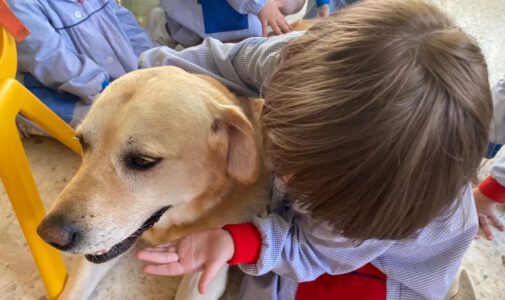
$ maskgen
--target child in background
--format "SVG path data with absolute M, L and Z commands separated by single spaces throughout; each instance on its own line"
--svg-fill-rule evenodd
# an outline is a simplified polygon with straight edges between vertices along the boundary
M 304 6 L 306 0 L 229 0 L 197 1 L 175 0 L 161 0 L 160 5 L 164 10 L 156 9 L 151 12 L 149 30 L 154 40 L 162 45 L 168 45 L 172 47 L 178 43 L 186 47 L 200 44 L 205 37 L 212 37 L 223 42 L 239 41 L 249 37 L 267 36 L 267 27 L 270 26 L 273 34 L 278 35 L 292 31 L 284 16 L 296 13 Z
M 137 257 L 150 263 L 144 271 L 151 274 L 174 275 L 202 271 L 199 287 L 201 293 L 224 263 L 237 264 L 246 273 L 238 299 L 443 299 L 478 228 L 476 213 L 469 180 L 475 173 L 485 152 L 492 111 L 491 94 L 485 60 L 478 45 L 437 8 L 426 2 L 373 0 L 350 6 L 317 23 L 304 34 L 297 32 L 269 39 L 252 38 L 235 45 L 208 39 L 200 46 L 177 52 L 165 47 L 148 51 L 141 56 L 141 66 L 175 65 L 190 71 L 213 76 L 237 92 L 250 96 L 259 96 L 260 90 L 265 100 L 262 122 L 266 150 L 277 176 L 269 213 L 255 218 L 249 224 L 236 224 L 192 234 L 175 241 L 139 252 Z
M 479 224 L 485 236 L 489 240 L 493 240 L 493 235 L 491 229 L 491 224 L 500 231 L 505 231 L 505 227 L 496 216 L 496 205 L 500 203 L 505 203 L 505 157 L 501 157 L 492 165 L 491 173 L 478 187 L 474 189 L 474 195 L 479 217 Z M 487 155 L 487 158 L 493 158 L 505 142 L 505 77 L 495 85 L 493 89 L 494 115 L 490 137 L 491 141 Z
M 120 6 L 113 0 L 77 1 L 49 0 L 34 1 L 24 0 L 10 0 L 9 4 L 16 15 L 31 31 L 31 35 L 24 41 L 18 45 L 19 77 L 25 86 L 62 118 L 73 125 L 77 125 L 84 116 L 96 96 L 113 80 L 128 72 L 138 69 L 138 55 L 154 46 L 147 33 L 137 23 L 133 15 L 126 9 Z M 30 130 L 25 124 L 21 124 L 24 130 Z

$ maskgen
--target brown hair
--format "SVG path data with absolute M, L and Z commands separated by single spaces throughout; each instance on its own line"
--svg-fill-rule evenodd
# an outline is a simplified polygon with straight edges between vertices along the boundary
M 335 229 L 353 239 L 405 239 L 448 210 L 461 196 L 464 186 L 476 171 L 486 147 L 492 108 L 486 65 L 480 47 L 435 6 L 419 1 L 389 1 L 373 0 L 354 5 L 317 23 L 302 36 L 289 42 L 282 51 L 279 66 L 265 90 L 266 105 L 263 116 L 264 134 L 268 151 L 279 175 L 291 175 L 287 186 L 313 218 L 329 222 Z

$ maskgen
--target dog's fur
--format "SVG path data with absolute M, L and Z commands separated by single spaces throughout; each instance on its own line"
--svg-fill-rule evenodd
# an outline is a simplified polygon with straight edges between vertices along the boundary
M 39 233 L 47 241 L 60 233 L 58 227 L 44 228 L 62 218 L 80 230 L 79 241 L 67 251 L 82 255 L 109 248 L 135 232 L 151 214 L 163 207 L 172 206 L 154 227 L 142 237 L 155 244 L 175 239 L 188 233 L 207 228 L 217 228 L 229 223 L 238 223 L 250 220 L 253 214 L 263 209 L 270 190 L 270 179 L 262 161 L 258 124 L 262 100 L 238 98 L 215 80 L 204 76 L 192 75 L 174 67 L 159 67 L 132 72 L 112 83 L 99 97 L 77 130 L 84 147 L 82 164 L 76 175 L 62 192 L 39 228 Z M 60 299 L 82 299 L 88 296 L 118 258 L 96 265 L 79 256 Z M 183 279 L 177 299 L 198 299 L 196 274 Z M 133 170 L 128 167 L 128 160 L 133 156 L 161 158 L 160 162 L 148 170 Z M 204 299 L 217 299 L 224 290 L 227 267 L 213 282 Z

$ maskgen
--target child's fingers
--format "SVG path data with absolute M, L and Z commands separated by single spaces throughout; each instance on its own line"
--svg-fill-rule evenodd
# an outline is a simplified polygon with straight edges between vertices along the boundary
M 178 240 L 174 240 L 174 241 L 167 242 L 163 244 L 157 245 L 153 248 L 166 248 L 175 247 L 176 244 Z
M 493 238 L 493 237 L 490 226 L 489 221 L 486 215 L 485 215 L 481 213 L 479 215 L 479 223 L 481 228 L 484 233 L 484 234 L 488 240 L 492 240 Z
M 292 31 L 292 29 L 290 25 L 289 25 L 285 19 L 278 22 L 280 23 L 279 26 L 281 29 L 283 33 L 287 33 L 291 31 Z
M 503 231 L 505 230 L 505 227 L 501 222 L 496 215 L 488 215 L 488 217 L 491 221 L 492 223 L 498 230 Z
M 218 273 L 222 266 L 222 264 L 216 263 L 212 264 L 211 264 L 203 270 L 198 286 L 199 293 L 202 295 L 204 294 L 208 286 L 212 280 L 216 275 Z
M 281 35 L 282 33 L 282 32 L 277 24 L 276 20 L 275 22 L 274 20 L 273 22 L 271 22 L 270 26 L 272 29 L 275 35 Z
M 175 249 L 176 243 L 178 241 L 172 241 L 166 243 L 154 246 L 144 248 L 143 250 L 150 251 L 158 251 L 156 252 L 163 251 L 167 251 L 170 249 Z M 174 250 L 169 250 L 172 251 L 176 251 Z
M 262 31 L 263 37 L 267 37 L 267 33 L 268 21 L 266 20 L 261 20 L 262 26 Z
M 175 252 L 176 250 L 176 248 L 174 247 L 164 247 L 158 246 L 156 247 L 147 247 L 141 250 L 144 250 L 142 251 L 157 252 Z
M 154 263 L 165 264 L 169 263 L 176 262 L 179 260 L 179 255 L 175 252 L 157 252 L 141 250 L 137 254 L 137 258 L 141 260 Z
M 190 272 L 194 272 L 196 270 L 190 270 L 186 269 L 178 262 L 172 262 L 172 263 L 156 265 L 146 265 L 144 268 L 144 272 L 150 274 L 156 275 L 175 276 L 182 275 Z
M 262 29 L 262 35 L 263 37 L 267 37 L 267 31 L 268 23 L 267 19 L 263 17 L 259 17 L 261 23 Z

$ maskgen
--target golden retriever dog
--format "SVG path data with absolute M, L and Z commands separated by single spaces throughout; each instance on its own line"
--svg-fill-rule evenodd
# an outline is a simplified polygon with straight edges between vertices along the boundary
M 237 97 L 216 81 L 205 76 L 193 75 L 174 67 L 159 67 L 132 72 L 113 82 L 98 98 L 86 117 L 76 131 L 83 149 L 82 164 L 74 177 L 61 193 L 38 228 L 38 233 L 46 242 L 59 249 L 78 255 L 60 299 L 86 299 L 122 254 L 130 248 L 140 236 L 155 244 L 168 241 L 197 230 L 220 227 L 225 224 L 246 222 L 255 214 L 264 209 L 270 190 L 270 177 L 263 164 L 258 126 L 258 120 L 262 104 L 261 100 Z M 197 290 L 198 274 L 184 276 L 175 299 L 216 299 L 223 293 L 226 283 L 226 266 L 213 281 L 205 295 L 199 295 Z

